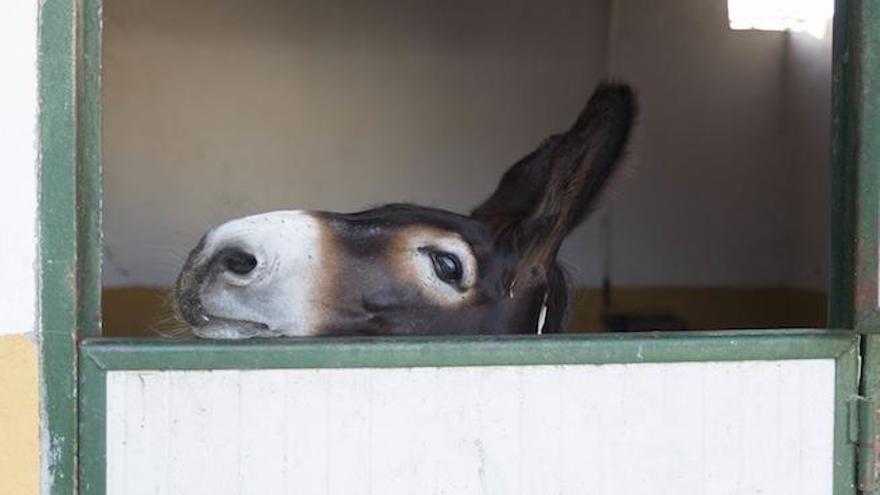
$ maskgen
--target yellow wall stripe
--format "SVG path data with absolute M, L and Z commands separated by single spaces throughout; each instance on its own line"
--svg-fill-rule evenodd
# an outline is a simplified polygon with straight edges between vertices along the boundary
M 38 494 L 39 452 L 38 365 L 36 345 L 28 335 L 12 335 L 0 338 L 0 440 L 0 493 L 10 495 Z

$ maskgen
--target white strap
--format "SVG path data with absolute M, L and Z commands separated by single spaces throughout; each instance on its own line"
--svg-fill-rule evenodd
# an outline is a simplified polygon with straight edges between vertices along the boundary
M 544 326 L 546 322 L 546 316 L 548 308 L 547 306 L 548 292 L 545 291 L 543 300 L 541 308 L 539 315 L 537 326 L 537 335 L 542 335 Z

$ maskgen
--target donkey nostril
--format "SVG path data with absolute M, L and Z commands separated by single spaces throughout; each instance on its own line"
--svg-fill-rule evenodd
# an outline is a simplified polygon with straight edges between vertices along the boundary
M 222 264 L 225 269 L 237 275 L 247 275 L 255 269 L 258 263 L 256 258 L 252 255 L 244 251 L 238 250 L 231 250 L 222 257 Z

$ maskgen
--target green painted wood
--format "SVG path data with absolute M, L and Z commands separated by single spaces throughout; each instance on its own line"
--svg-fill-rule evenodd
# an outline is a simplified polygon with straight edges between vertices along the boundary
M 828 313 L 829 325 L 834 328 L 853 328 L 854 306 L 854 289 L 855 245 L 854 241 L 855 219 L 855 205 L 854 196 L 856 153 L 857 147 L 855 117 L 857 106 L 855 68 L 853 54 L 855 10 L 849 0 L 836 0 L 833 34 L 832 126 L 833 130 L 832 151 L 831 209 L 831 249 L 832 259 Z
M 836 363 L 835 419 L 834 432 L 834 495 L 853 494 L 857 492 L 857 458 L 856 445 L 850 440 L 849 431 L 850 424 L 849 417 L 850 400 L 858 393 L 859 385 L 860 361 L 860 339 L 852 340 L 852 346 L 843 354 L 838 357 Z
M 101 265 L 103 244 L 102 223 L 102 42 L 103 31 L 102 0 L 81 0 L 80 35 L 80 59 L 78 77 L 79 84 L 78 141 L 79 156 L 77 173 L 78 239 L 78 337 L 96 337 L 101 335 Z M 78 388 L 79 397 L 90 397 L 101 398 L 106 395 L 103 390 L 105 380 L 80 381 Z M 104 493 L 105 476 L 95 480 L 77 479 L 78 493 Z M 87 438 L 103 443 L 104 430 L 89 431 L 90 421 L 78 423 L 78 438 Z M 99 399 L 86 403 L 78 402 L 78 417 L 96 415 L 96 408 L 103 412 L 103 401 Z M 77 461 L 84 463 L 77 467 L 78 472 L 84 466 L 86 470 L 90 469 L 89 462 L 98 462 L 103 466 L 103 458 L 80 457 L 76 452 Z M 91 366 L 91 361 L 79 361 L 80 366 Z M 80 373 L 81 378 L 92 374 Z
M 79 388 L 80 392 L 79 408 L 81 417 L 86 419 L 80 422 L 80 436 L 85 442 L 85 446 L 79 452 L 79 489 L 81 494 L 104 494 L 106 482 L 106 456 L 104 448 L 92 448 L 91 446 L 105 446 L 106 428 L 105 416 L 106 406 L 106 369 L 101 368 L 93 359 L 83 359 L 81 363 Z
M 872 334 L 864 337 L 862 344 L 863 365 L 861 387 L 860 392 L 862 396 L 872 399 L 875 408 L 873 416 L 876 420 L 880 415 L 880 335 Z M 880 452 L 880 424 L 874 424 L 873 427 L 875 451 L 875 456 Z M 880 483 L 874 490 L 863 492 L 869 495 L 880 495 Z M 866 472 L 869 466 L 863 464 L 859 466 L 861 472 Z M 871 461 L 867 458 L 862 458 L 862 463 Z M 875 462 L 880 462 L 880 459 L 875 458 Z M 864 431 L 869 429 L 861 427 Z M 863 440 L 866 440 L 863 433 Z M 877 467 L 880 472 L 880 466 Z
M 76 492 L 76 461 L 77 421 L 76 388 L 77 269 L 76 166 L 77 155 L 75 78 L 76 74 L 76 8 L 74 0 L 59 0 L 41 3 L 39 31 L 40 157 L 39 190 L 40 290 L 39 294 L 43 393 L 43 438 L 42 463 L 50 494 L 69 495 Z
M 81 39 L 79 51 L 82 55 L 78 65 L 79 98 L 78 119 L 78 146 L 79 156 L 77 176 L 78 234 L 78 291 L 79 331 L 82 336 L 100 336 L 101 320 L 102 205 L 102 108 L 101 104 L 102 44 L 102 0 L 81 0 L 80 29 Z
M 855 448 L 848 435 L 848 402 L 857 392 L 859 337 L 848 331 L 802 330 L 775 330 L 771 331 L 664 333 L 633 335 L 557 336 L 376 339 L 276 339 L 239 342 L 199 341 L 186 342 L 98 339 L 85 340 L 82 347 L 81 396 L 83 435 L 80 466 L 83 494 L 103 494 L 105 480 L 106 372 L 116 370 L 275 369 L 316 368 L 582 364 L 759 360 L 826 358 L 836 360 L 836 400 L 834 462 L 835 495 L 853 494 L 855 484 Z
M 830 303 L 830 325 L 839 328 L 852 328 L 861 333 L 880 333 L 880 319 L 878 283 L 878 231 L 880 227 L 878 175 L 880 155 L 880 51 L 880 3 L 872 0 L 838 0 L 834 31 L 833 173 L 832 180 L 832 269 Z
M 857 72 L 860 76 L 859 89 L 859 136 L 857 181 L 856 181 L 858 208 L 856 239 L 856 330 L 863 333 L 880 333 L 880 313 L 878 301 L 880 295 L 878 274 L 880 253 L 878 249 L 878 230 L 880 226 L 880 205 L 878 201 L 880 190 L 878 186 L 880 166 L 880 12 L 880 3 L 872 0 L 860 0 L 857 14 L 859 18 L 858 28 L 860 53 Z
M 834 127 L 832 197 L 832 277 L 829 318 L 832 326 L 854 329 L 866 335 L 861 352 L 862 362 L 860 394 L 876 402 L 880 397 L 880 321 L 878 306 L 878 275 L 880 252 L 878 233 L 880 226 L 880 162 L 880 45 L 880 3 L 872 0 L 838 0 L 836 6 L 834 52 Z M 854 426 L 859 437 L 872 428 L 865 422 L 869 415 L 860 415 L 860 424 Z M 857 467 L 862 476 L 869 471 L 871 460 L 863 455 Z M 863 492 L 880 495 L 880 488 Z
M 58 0 L 41 4 L 39 34 L 40 152 L 39 202 L 41 355 L 44 401 L 43 431 L 48 448 L 42 454 L 50 494 L 74 494 L 77 490 L 77 340 L 80 335 L 98 335 L 100 326 L 100 261 L 101 257 L 100 162 L 100 62 L 101 0 Z
M 691 332 L 667 332 L 638 335 L 634 334 L 560 335 L 537 338 L 533 336 L 432 338 L 361 338 L 267 339 L 236 342 L 197 340 L 187 342 L 139 339 L 87 339 L 82 346 L 86 356 L 105 369 L 263 369 L 270 368 L 454 366 L 485 365 L 537 365 L 541 364 L 718 361 L 764 359 L 820 358 L 836 356 L 851 349 L 855 340 L 851 332 L 834 332 L 823 330 L 776 330 L 772 331 Z

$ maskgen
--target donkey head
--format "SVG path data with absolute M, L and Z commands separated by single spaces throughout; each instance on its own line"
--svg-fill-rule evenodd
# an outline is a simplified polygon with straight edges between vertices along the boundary
M 537 149 L 517 162 L 504 175 L 496 191 L 468 216 L 406 204 L 392 204 L 357 213 L 345 214 L 297 210 L 267 213 L 231 221 L 209 231 L 190 254 L 177 280 L 178 315 L 201 337 L 234 338 L 261 336 L 480 334 L 556 332 L 563 327 L 568 299 L 567 284 L 555 257 L 565 236 L 584 219 L 610 176 L 625 146 L 635 113 L 635 97 L 626 85 L 600 84 L 569 132 L 548 137 Z

